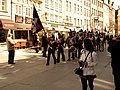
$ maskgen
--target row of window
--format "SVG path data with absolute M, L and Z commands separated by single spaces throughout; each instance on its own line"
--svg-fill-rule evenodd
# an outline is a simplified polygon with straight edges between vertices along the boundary
M 92 4 L 93 4 L 99 7 L 103 8 L 103 2 L 100 2 L 100 0 L 92 0 Z
M 16 14 L 21 15 L 23 14 L 23 9 L 24 11 L 23 7 L 24 9 L 23 5 L 16 5 Z M 25 12 L 26 16 L 31 16 L 32 12 L 32 7 L 25 7 Z
M 24 6 L 22 5 L 16 5 L 16 14 L 21 15 L 23 14 L 23 11 L 24 9 L 25 11 L 26 16 L 31 16 L 32 11 L 32 7 L 25 7 L 25 9 L 24 8 Z M 0 0 L 0 7 L 1 5 L 0 10 L 1 11 L 7 11 L 7 1 L 6 0 L 2 0 L 1 2 Z
M 52 14 L 47 13 L 47 21 L 59 23 L 63 23 L 62 24 L 67 22 L 71 22 L 72 24 L 72 17 L 70 16 L 66 16 L 65 21 L 64 23 L 64 21 L 62 17 L 63 16 L 60 16 Z M 86 19 L 84 19 L 84 22 L 82 19 L 74 18 L 73 21 L 75 26 L 78 25 L 78 26 L 89 25 L 90 24 L 90 20 Z M 85 23 L 82 23 L 83 22 Z
M 90 5 L 90 0 L 88 0 L 84 1 L 85 6 L 84 11 L 84 15 L 82 10 L 83 6 L 82 8 L 82 2 L 81 0 L 81 5 L 79 4 L 74 3 L 74 4 L 71 2 L 67 0 L 66 0 L 66 4 L 65 2 L 66 7 L 65 10 L 69 12 L 72 12 L 72 7 L 74 11 L 74 13 L 80 14 L 78 15 L 82 15 L 82 14 L 87 17 L 90 17 L 90 7 L 89 9 Z M 49 13 L 47 16 L 47 20 L 49 21 L 58 22 L 63 22 L 63 20 L 62 16 L 59 16 L 52 14 Z M 49 7 L 49 3 L 53 3 L 52 4 L 53 7 L 55 2 L 56 4 L 56 7 L 59 7 L 58 3 L 59 4 L 57 1 L 59 0 L 57 0 L 54 2 L 53 0 L 44 0 L 46 1 L 45 4 L 46 5 L 48 5 L 44 7 Z M 82 24 L 82 19 L 74 18 L 73 21 L 75 25 L 82 25 L 83 23 Z M 98 16 L 103 17 L 103 12 L 98 11 L 92 8 L 92 11 L 95 15 L 94 16 L 100 15 Z M 72 22 L 72 17 L 70 16 L 66 16 L 65 19 L 67 22 Z M 90 22 L 90 20 L 86 19 L 83 20 L 83 21 L 85 25 L 88 25 Z M 62 1 L 60 4 L 62 5 Z M 61 10 L 62 12 L 62 9 Z
M 6 11 L 6 2 L 7 4 L 6 0 L 1 0 L 0 3 L 0 7 L 1 5 L 0 10 L 1 11 Z
M 101 17 L 103 17 L 103 12 L 102 11 L 98 11 L 98 10 L 92 8 L 92 13 L 94 16 L 98 16 L 99 15 Z
M 62 0 L 55 0 L 55 2 L 52 0 L 45 0 L 45 8 L 48 8 L 54 11 L 54 9 L 57 13 L 58 12 L 62 13 Z

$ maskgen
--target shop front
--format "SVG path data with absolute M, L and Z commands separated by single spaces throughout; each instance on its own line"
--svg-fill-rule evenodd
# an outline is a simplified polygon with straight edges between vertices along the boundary
M 31 24 L 20 24 L 16 23 L 16 30 L 14 31 L 15 37 L 15 39 L 17 42 L 15 46 L 15 47 L 19 48 L 23 48 L 26 47 L 26 43 L 29 41 L 31 41 L 31 37 L 30 36 L 32 35 L 31 28 Z
M 12 20 L 8 19 L 0 19 L 0 44 L 2 42 L 6 42 L 6 39 L 9 28 L 11 30 L 16 30 L 15 24 Z

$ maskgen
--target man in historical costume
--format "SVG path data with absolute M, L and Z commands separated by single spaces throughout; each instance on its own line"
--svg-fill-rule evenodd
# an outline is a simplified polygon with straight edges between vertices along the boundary
M 48 45 L 49 41 L 48 43 L 47 33 L 44 33 L 43 37 L 42 35 L 42 45 L 43 49 L 42 54 L 43 52 L 43 57 L 46 57 L 47 47 L 48 49 Z

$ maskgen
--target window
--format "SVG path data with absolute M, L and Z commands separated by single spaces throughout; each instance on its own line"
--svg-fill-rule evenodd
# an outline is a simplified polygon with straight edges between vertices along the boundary
M 49 8 L 49 0 L 45 0 L 45 8 Z
M 72 9 L 72 6 L 70 1 L 69 5 L 70 3 L 70 9 L 69 7 L 71 13 Z
M 70 15 L 70 22 L 72 22 L 72 17 Z
M 74 4 L 74 13 L 76 13 L 76 4 Z
M 50 14 L 50 21 L 54 21 L 54 15 L 52 14 Z
M 82 16 L 82 6 L 80 6 L 80 13 Z
M 62 16 L 59 16 L 59 22 L 62 23 Z
M 55 22 L 58 22 L 58 15 L 55 15 Z
M 68 1 L 66 1 L 66 11 L 68 11 Z
M 77 13 L 79 13 L 79 9 L 80 9 L 78 4 L 77 7 Z
M 84 16 L 86 16 L 86 8 L 84 8 Z
M 82 28 L 82 20 L 80 20 L 80 25 Z
M 76 27 L 76 18 L 74 18 L 74 24 Z
M 48 12 L 46 15 L 46 20 L 49 21 L 50 19 L 50 14 Z
M 51 10 L 54 10 L 54 1 L 52 0 L 50 0 L 50 6 Z
M 66 16 L 66 21 L 68 21 L 68 16 Z
M 80 24 L 80 20 L 78 18 L 78 27 Z
M 62 4 L 59 4 L 59 12 L 62 13 Z
M 31 16 L 31 8 L 26 8 L 26 16 Z
M 22 12 L 22 5 L 16 5 L 16 14 L 20 14 L 21 16 Z
M 6 11 L 7 9 L 7 1 L 6 0 L 2 0 L 0 3 L 0 7 L 1 5 L 0 10 L 2 11 Z
M 58 11 L 58 1 L 57 0 L 55 1 L 55 11 Z M 53 6 L 53 5 L 52 5 Z M 53 7 L 54 8 L 54 7 Z

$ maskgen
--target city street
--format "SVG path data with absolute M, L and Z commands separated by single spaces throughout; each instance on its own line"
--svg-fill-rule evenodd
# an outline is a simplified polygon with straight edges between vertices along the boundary
M 15 59 L 16 64 L 15 65 L 11 65 L 7 64 L 7 50 L 3 51 L 0 52 L 1 53 L 0 56 L 0 90 L 81 90 L 81 84 L 80 80 L 78 76 L 74 74 L 74 69 L 78 66 L 77 61 L 78 60 L 67 61 L 63 63 L 64 62 L 57 63 L 59 64 L 54 65 L 51 57 L 51 61 L 49 66 L 44 65 L 46 64 L 46 58 L 42 57 L 41 56 L 41 50 L 39 53 L 35 53 L 35 51 L 34 50 L 26 49 L 22 49 L 20 50 L 16 50 Z M 106 51 L 104 52 L 98 52 L 99 62 L 99 63 L 96 69 L 97 74 L 97 78 L 96 78 L 94 83 L 95 87 L 95 90 L 114 90 L 114 86 L 112 73 L 110 65 L 110 59 L 111 61 L 110 54 Z M 66 56 L 66 61 L 67 59 L 67 54 Z

